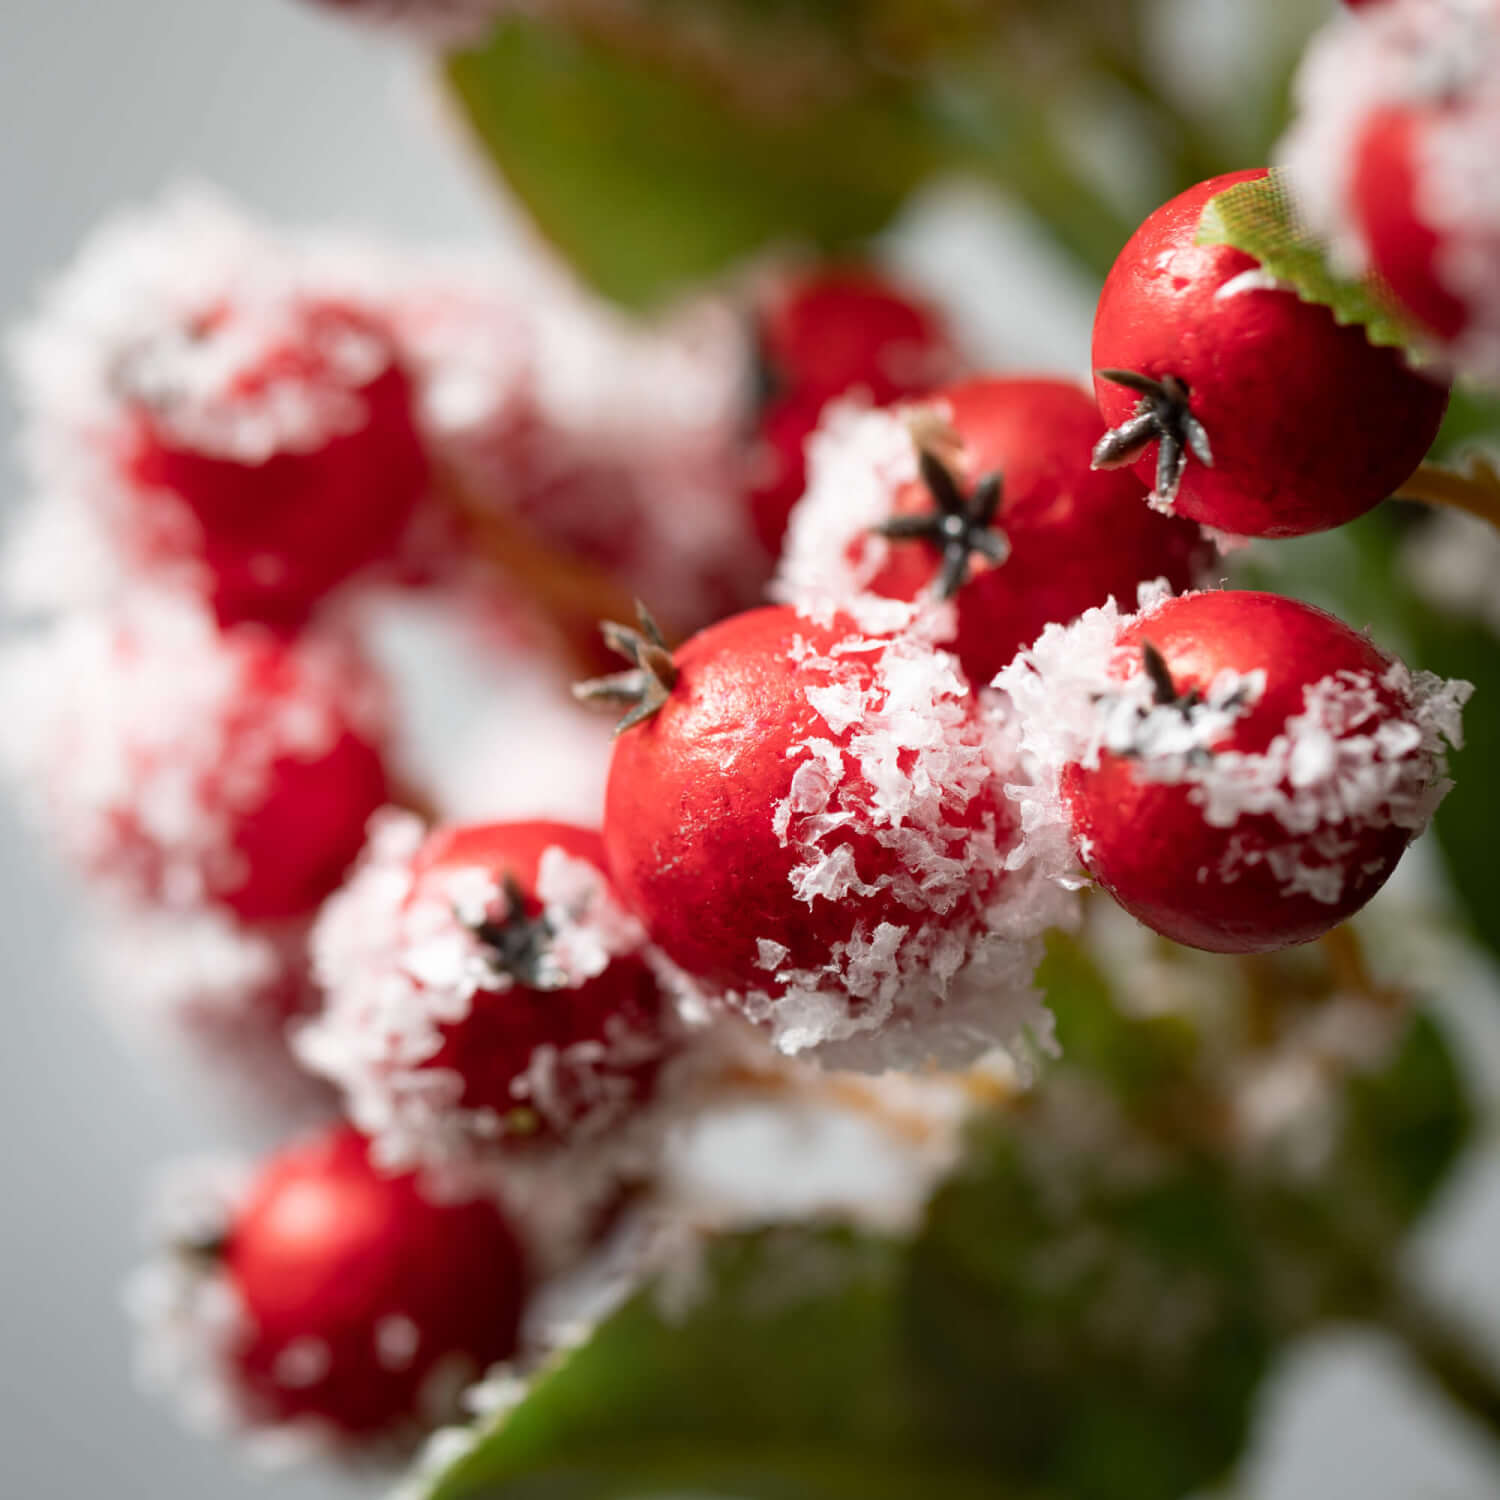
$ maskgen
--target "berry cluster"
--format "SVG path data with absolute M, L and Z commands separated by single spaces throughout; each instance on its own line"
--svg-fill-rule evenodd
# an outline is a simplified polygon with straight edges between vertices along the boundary
M 1500 379 L 1500 297 L 1493 268 L 1500 251 L 1500 177 L 1493 149 L 1500 123 L 1500 10 L 1489 0 L 1383 0 L 1329 26 L 1309 48 L 1297 80 L 1298 116 L 1281 149 L 1298 207 L 1345 273 L 1373 275 L 1451 369 L 1492 384 Z
M 280 242 L 218 206 L 183 202 L 105 234 L 54 292 L 20 349 L 40 519 L 11 563 L 36 578 L 43 540 L 85 518 L 101 568 L 14 596 L 53 614 L 6 662 L 26 709 L 4 738 L 59 846 L 92 881 L 115 951 L 152 951 L 124 1003 L 190 1028 L 240 1061 L 270 1048 L 319 1116 L 318 1132 L 253 1169 L 168 1195 L 162 1252 L 136 1288 L 152 1373 L 222 1423 L 366 1452 L 403 1445 L 453 1412 L 458 1389 L 497 1362 L 533 1360 L 557 1330 L 537 1310 L 557 1286 L 617 1251 L 625 1223 L 683 1221 L 668 1184 L 672 1150 L 736 1089 L 800 1098 L 823 1068 L 881 1073 L 997 1063 L 1024 1077 L 1056 1044 L 1034 977 L 1048 929 L 1069 925 L 1090 877 L 1157 933 L 1206 950 L 1248 953 L 1313 940 L 1366 904 L 1433 813 L 1467 689 L 1406 668 L 1337 620 L 1290 599 L 1226 589 L 1200 591 L 1213 532 L 1280 537 L 1342 524 L 1394 490 L 1430 444 L 1447 393 L 1272 280 L 1241 252 L 1195 244 L 1202 206 L 1236 176 L 1198 185 L 1153 214 L 1124 248 L 1098 305 L 1095 393 L 1059 378 L 955 375 L 952 342 L 934 314 L 867 270 L 785 272 L 643 328 L 595 306 L 546 264 L 489 267 L 324 241 Z M 413 729 L 376 660 L 381 613 L 415 597 L 461 614 L 485 657 L 576 647 L 581 613 L 633 593 L 663 599 L 666 632 L 646 609 L 603 634 L 625 665 L 576 689 L 620 714 L 596 820 L 556 821 L 525 764 L 553 757 L 518 695 L 471 817 L 444 817 L 410 789 L 395 734 Z M 555 758 L 586 781 L 596 746 L 583 738 Z

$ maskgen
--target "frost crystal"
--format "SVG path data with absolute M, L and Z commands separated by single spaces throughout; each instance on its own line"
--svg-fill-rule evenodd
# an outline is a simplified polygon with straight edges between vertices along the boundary
M 1309 47 L 1296 80 L 1297 119 L 1279 149 L 1296 201 L 1310 228 L 1328 241 L 1336 262 L 1349 274 L 1366 272 L 1370 257 L 1354 201 L 1353 182 L 1357 152 L 1366 126 L 1378 110 L 1407 107 L 1429 111 L 1413 135 L 1415 214 L 1440 240 L 1434 269 L 1441 284 L 1467 307 L 1470 321 L 1448 353 L 1457 367 L 1478 378 L 1500 380 L 1500 299 L 1494 274 L 1496 248 L 1500 243 L 1500 178 L 1494 170 L 1494 143 L 1500 131 L 1500 13 L 1489 0 L 1388 0 L 1335 18 Z
M 1217 748 L 1264 691 L 1264 673 L 1221 673 L 1198 704 L 1158 704 L 1149 674 L 1140 664 L 1123 680 L 1110 672 L 1119 660 L 1118 636 L 1131 622 L 1112 601 L 1065 627 L 1053 625 L 996 678 L 1022 725 L 1022 758 L 1035 783 L 1010 789 L 1023 805 L 1024 847 L 1056 858 L 1072 840 L 1069 814 L 1060 788 L 1067 766 L 1097 767 L 1104 752 L 1130 756 L 1138 778 L 1186 788 L 1208 825 L 1231 830 L 1244 818 L 1271 816 L 1287 834 L 1285 842 L 1262 849 L 1259 840 L 1232 839 L 1219 878 L 1230 880 L 1241 863 L 1265 860 L 1288 895 L 1301 892 L 1327 903 L 1339 901 L 1348 872 L 1339 858 L 1353 850 L 1355 834 L 1393 826 L 1415 834 L 1424 828 L 1446 791 L 1444 744 L 1461 744 L 1460 709 L 1473 689 L 1393 662 L 1378 681 L 1369 674 L 1342 670 L 1304 687 L 1303 707 L 1261 753 Z M 1148 617 L 1165 595 L 1154 585 L 1142 590 L 1140 619 Z M 1389 695 L 1405 706 L 1397 713 L 1388 708 Z
M 788 795 L 773 812 L 777 837 L 800 856 L 790 876 L 796 897 L 810 906 L 878 897 L 883 917 L 861 922 L 816 971 L 776 967 L 786 956 L 773 941 L 760 941 L 760 962 L 775 982 L 737 997 L 738 1008 L 769 1031 L 781 1052 L 812 1054 L 831 1066 L 873 1071 L 927 1062 L 955 1067 L 1001 1045 L 1021 1050 L 1050 1046 L 1050 1021 L 1031 982 L 1045 928 L 1071 920 L 1070 901 L 1042 866 L 1017 854 L 1004 799 L 987 802 L 1002 778 L 1015 778 L 1009 725 L 981 721 L 957 662 L 918 631 L 883 640 L 851 634 L 824 656 L 802 641 L 797 657 L 808 701 L 826 728 L 789 748 L 795 764 Z M 861 876 L 849 837 L 870 839 L 896 857 L 892 868 L 867 880 Z M 849 671 L 863 657 L 874 671 Z
M 217 892 L 231 891 L 246 877 L 237 833 L 274 792 L 277 764 L 318 761 L 347 733 L 379 744 L 387 715 L 383 685 L 349 639 L 334 630 L 310 631 L 288 644 L 252 625 L 222 632 L 205 610 L 166 594 L 135 597 L 121 610 L 77 613 L 41 633 L 18 639 L 0 658 L 5 698 L 16 710 L 0 728 L 0 761 L 33 792 L 32 800 L 70 860 L 130 895 L 145 893 L 168 908 L 193 909 Z
M 314 931 L 315 971 L 328 996 L 324 1013 L 297 1033 L 294 1047 L 303 1064 L 341 1087 L 352 1119 L 372 1140 L 387 1165 L 460 1161 L 508 1132 L 508 1120 L 493 1108 L 462 1105 L 463 1079 L 454 1069 L 429 1066 L 445 1044 L 443 1029 L 465 1021 L 481 993 L 503 993 L 515 984 L 475 928 L 508 915 L 507 896 L 490 871 L 480 868 L 456 869 L 437 892 L 415 882 L 412 863 L 425 835 L 419 819 L 391 812 L 375 820 L 365 857 L 345 888 L 329 899 Z M 517 1107 L 525 1106 L 568 1140 L 596 1139 L 616 1126 L 635 1100 L 627 1070 L 661 1056 L 665 1040 L 658 1034 L 643 1035 L 618 1016 L 610 1018 L 605 1039 L 534 1047 L 527 1067 L 510 1086 Z M 536 886 L 549 934 L 536 988 L 573 989 L 602 973 L 616 956 L 637 954 L 644 940 L 638 924 L 621 910 L 597 868 L 553 846 L 541 858 Z

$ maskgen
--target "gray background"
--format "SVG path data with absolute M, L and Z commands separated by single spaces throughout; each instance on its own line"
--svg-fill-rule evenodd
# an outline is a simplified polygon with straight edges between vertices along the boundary
M 300 10 L 289 0 L 6 0 L 0 28 L 0 316 L 13 322 L 36 284 L 102 214 L 185 176 L 215 180 L 273 221 L 351 223 L 423 240 L 490 235 L 503 217 L 432 121 L 413 60 L 393 48 Z M 160 1160 L 215 1144 L 212 1125 L 169 1094 L 161 1078 L 134 1062 L 87 1008 L 70 965 L 70 905 L 7 805 L 0 804 L 0 959 L 5 1017 L 0 1059 L 0 1484 L 3 1500 L 166 1500 L 333 1496 L 345 1485 L 322 1474 L 269 1480 L 245 1473 L 230 1454 L 182 1433 L 169 1415 L 133 1392 L 117 1285 L 133 1259 L 140 1190 Z M 1300 1354 L 1271 1394 L 1247 1491 L 1261 1500 L 1475 1500 L 1500 1493 L 1497 1456 L 1436 1404 L 1377 1339 L 1331 1338 Z M 1088 294 L 1057 268 L 1032 267 L 1032 288 L 1018 296 L 1012 265 L 1027 252 L 1025 228 L 961 195 L 944 197 L 902 241 L 899 254 L 940 288 L 968 286 L 973 338 L 1016 361 L 1079 368 L 1086 357 Z M 1447 1206 L 1424 1257 L 1425 1271 L 1493 1327 L 1500 1298 L 1492 1289 L 1500 1229 L 1500 1178 L 1492 1155 L 1478 1160 Z M 13 503 L 20 485 L 8 455 L 13 416 L 0 405 L 8 452 L 0 462 L 4 504 Z M 979 295 L 1002 269 L 1009 297 Z

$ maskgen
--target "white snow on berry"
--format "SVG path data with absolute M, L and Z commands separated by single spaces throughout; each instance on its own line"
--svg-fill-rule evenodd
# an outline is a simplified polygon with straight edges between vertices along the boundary
M 429 1066 L 444 1044 L 443 1029 L 467 1020 L 479 994 L 503 993 L 515 985 L 475 929 L 480 923 L 504 921 L 508 899 L 491 870 L 478 867 L 453 870 L 438 891 L 416 881 L 412 864 L 426 834 L 419 819 L 392 811 L 376 819 L 359 869 L 326 904 L 313 936 L 314 969 L 328 996 L 323 1014 L 299 1030 L 294 1047 L 305 1065 L 342 1088 L 352 1120 L 373 1140 L 378 1156 L 387 1166 L 462 1161 L 520 1126 L 494 1109 L 462 1106 L 463 1078 L 453 1069 Z M 667 1036 L 646 1035 L 615 1016 L 605 1039 L 536 1046 L 511 1088 L 519 1121 L 533 1112 L 572 1144 L 613 1131 L 634 1101 L 628 1070 L 664 1055 Z M 644 941 L 640 927 L 617 903 L 601 871 L 553 846 L 541 855 L 536 891 L 549 932 L 536 988 L 576 988 L 602 973 L 616 957 L 638 955 Z
M 203 607 L 167 594 L 136 595 L 119 609 L 78 613 L 12 643 L 0 658 L 6 700 L 15 710 L 0 727 L 0 762 L 22 782 L 32 804 L 68 859 L 109 886 L 181 910 L 236 888 L 248 875 L 237 840 L 240 828 L 276 795 L 278 765 L 319 761 L 346 733 L 378 746 L 386 728 L 385 686 L 346 636 L 332 629 L 309 631 L 289 643 L 252 624 L 221 630 Z
M 1135 775 L 1145 780 L 1186 787 L 1208 826 L 1232 830 L 1242 818 L 1270 815 L 1288 834 L 1284 843 L 1264 850 L 1231 836 L 1218 878 L 1231 880 L 1238 865 L 1264 859 L 1288 894 L 1305 893 L 1323 902 L 1336 903 L 1351 872 L 1342 864 L 1363 831 L 1395 827 L 1414 834 L 1424 829 L 1447 790 L 1445 744 L 1461 744 L 1460 710 L 1473 688 L 1392 662 L 1378 681 L 1369 673 L 1342 670 L 1305 686 L 1302 708 L 1261 753 L 1216 748 L 1264 691 L 1264 673 L 1220 673 L 1198 705 L 1158 705 L 1149 676 L 1139 661 L 1123 680 L 1110 671 L 1120 663 L 1119 636 L 1132 621 L 1111 601 L 1068 626 L 1049 625 L 1031 649 L 1024 651 L 995 679 L 1021 723 L 1021 756 L 1034 782 L 1011 790 L 1023 804 L 1026 846 L 1055 860 L 1074 837 L 1060 779 L 1068 766 L 1097 767 L 1103 753 L 1130 754 Z M 1155 586 L 1142 590 L 1140 619 L 1167 597 Z M 1382 699 L 1382 690 L 1405 705 L 1393 714 Z
M 1360 225 L 1353 188 L 1356 155 L 1366 127 L 1378 110 L 1410 108 L 1428 111 L 1414 137 L 1414 207 L 1419 220 L 1438 237 L 1435 271 L 1441 284 L 1468 309 L 1467 325 L 1445 355 L 1457 370 L 1489 382 L 1500 380 L 1500 286 L 1493 271 L 1500 242 L 1500 171 L 1496 170 L 1494 144 L 1500 133 L 1500 11 L 1488 0 L 1386 0 L 1335 17 L 1310 45 L 1295 81 L 1296 118 L 1277 151 L 1298 208 L 1310 229 L 1327 241 L 1336 264 L 1348 274 L 1363 274 L 1370 266 L 1370 249 Z
M 1002 720 L 982 721 L 956 660 L 918 630 L 886 638 L 850 634 L 825 657 L 804 641 L 795 653 L 808 701 L 827 728 L 788 749 L 795 764 L 789 794 L 774 810 L 774 831 L 800 855 L 790 879 L 797 899 L 809 904 L 896 898 L 904 918 L 861 924 L 819 970 L 773 969 L 764 988 L 735 997 L 733 1004 L 768 1031 L 781 1052 L 811 1055 L 831 1066 L 873 1071 L 931 1062 L 955 1067 L 1003 1045 L 1024 1056 L 1050 1046 L 1050 1020 L 1032 983 L 1045 928 L 1072 920 L 1068 895 L 1035 862 L 1013 858 L 1015 836 L 1003 803 L 976 816 L 974 803 L 1017 775 L 1009 726 Z M 896 869 L 865 881 L 845 837 L 868 836 L 897 856 Z M 786 956 L 762 941 L 761 966 Z M 867 658 L 874 676 L 848 670 L 857 658 Z

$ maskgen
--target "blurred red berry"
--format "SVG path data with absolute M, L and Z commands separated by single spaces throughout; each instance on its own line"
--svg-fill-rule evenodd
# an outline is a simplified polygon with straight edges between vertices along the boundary
M 331 1133 L 285 1149 L 262 1166 L 223 1234 L 219 1263 L 243 1313 L 243 1326 L 230 1357 L 253 1419 L 276 1424 L 311 1417 L 351 1437 L 370 1437 L 406 1426 L 429 1427 L 454 1414 L 456 1388 L 514 1352 L 526 1281 L 517 1236 L 491 1201 L 433 1201 L 412 1175 L 388 1176 L 373 1167 L 365 1140 L 345 1127 Z

